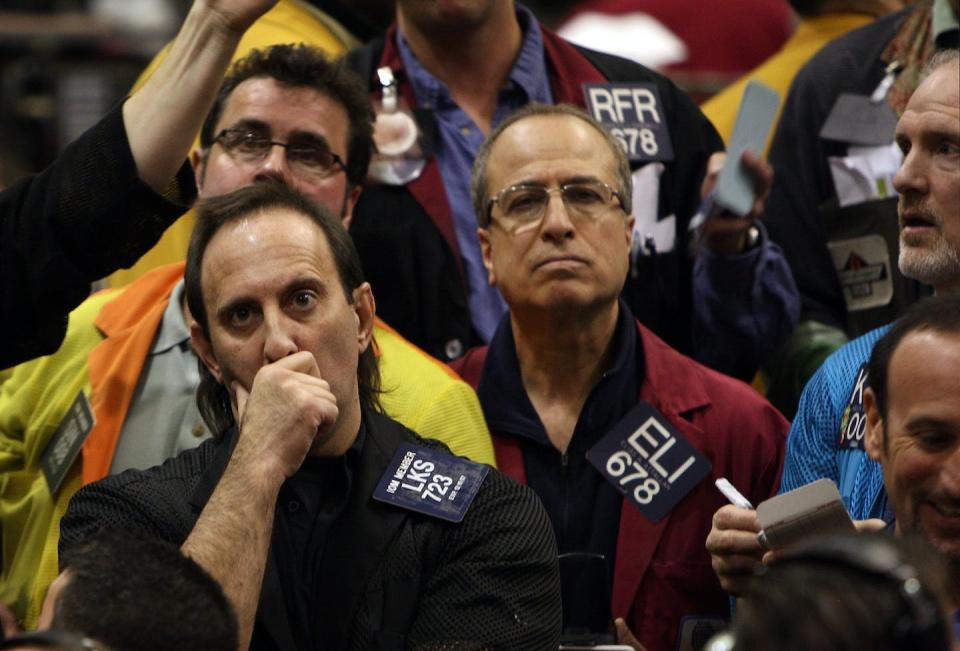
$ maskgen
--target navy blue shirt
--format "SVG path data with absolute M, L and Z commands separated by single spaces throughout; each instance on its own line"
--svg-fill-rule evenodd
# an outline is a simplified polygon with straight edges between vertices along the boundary
M 540 497 L 552 522 L 557 539 L 559 553 L 578 552 L 598 553 L 604 555 L 611 586 L 616 550 L 622 497 L 586 459 L 585 453 L 607 433 L 637 402 L 643 374 L 643 351 L 638 339 L 636 322 L 622 299 L 607 369 L 591 391 L 580 414 L 566 453 L 562 454 L 551 444 L 544 427 L 523 386 L 509 315 L 501 321 L 490 344 L 477 392 L 491 433 L 518 437 L 523 453 L 527 483 Z

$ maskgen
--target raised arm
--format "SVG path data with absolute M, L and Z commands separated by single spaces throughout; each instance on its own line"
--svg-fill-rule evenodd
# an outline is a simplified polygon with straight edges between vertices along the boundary
M 275 4 L 276 0 L 196 0 L 171 52 L 149 82 L 120 107 L 115 109 L 68 146 L 44 172 L 20 180 L 0 195 L 0 369 L 55 351 L 65 335 L 67 314 L 89 295 L 91 282 L 135 263 L 188 207 L 196 195 L 193 174 L 185 161 L 193 138 L 212 103 L 239 38 L 250 24 Z
M 276 4 L 277 0 L 195 0 L 189 13 L 168 54 L 148 81 L 123 106 L 123 116 L 127 136 L 140 178 L 157 192 L 163 192 L 182 164 L 218 91 L 222 79 L 241 36 L 254 21 Z
M 791 271 L 779 247 L 769 240 L 759 219 L 773 179 L 773 168 L 765 161 L 747 150 L 741 163 L 754 179 L 756 198 L 750 212 L 742 217 L 728 213 L 707 219 L 703 226 L 702 241 L 693 269 L 694 347 L 697 359 L 713 368 L 747 381 L 753 376 L 756 370 L 789 336 L 797 325 L 800 309 L 800 299 Z M 715 153 L 710 159 L 701 193 L 705 196 L 713 189 L 726 158 L 725 154 Z

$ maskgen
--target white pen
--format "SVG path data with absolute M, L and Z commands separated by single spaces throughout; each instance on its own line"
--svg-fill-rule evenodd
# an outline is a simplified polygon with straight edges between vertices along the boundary
M 720 491 L 727 499 L 732 504 L 740 508 L 750 509 L 754 508 L 748 499 L 741 494 L 727 479 L 722 477 L 715 480 L 715 484 Z

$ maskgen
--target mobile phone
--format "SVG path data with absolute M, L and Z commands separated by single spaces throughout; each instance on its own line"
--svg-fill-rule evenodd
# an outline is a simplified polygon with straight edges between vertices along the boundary
M 727 157 L 717 182 L 715 204 L 739 216 L 748 214 L 753 204 L 755 196 L 753 176 L 740 164 L 743 152 L 748 149 L 758 155 L 763 155 L 779 105 L 779 96 L 777 92 L 757 81 L 750 81 L 745 88 L 735 122 L 734 130 L 727 148 Z

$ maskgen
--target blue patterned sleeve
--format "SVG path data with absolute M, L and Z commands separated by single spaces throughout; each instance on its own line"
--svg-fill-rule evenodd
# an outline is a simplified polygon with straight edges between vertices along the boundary
M 839 393 L 836 389 L 836 377 L 831 378 L 839 369 L 835 369 L 831 356 L 809 381 L 802 394 L 797 413 L 789 433 L 783 474 L 779 493 L 786 492 L 821 478 L 829 478 L 839 483 L 839 472 L 835 457 L 837 449 L 834 437 L 838 429 L 841 409 L 837 402 Z

